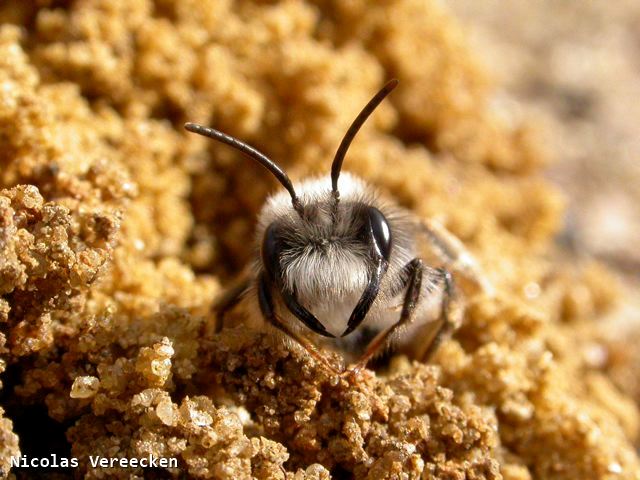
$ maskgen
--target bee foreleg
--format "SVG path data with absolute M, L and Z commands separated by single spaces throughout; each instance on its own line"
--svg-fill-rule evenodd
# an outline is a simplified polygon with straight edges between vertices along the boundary
M 494 295 L 495 291 L 494 287 L 482 271 L 476 260 L 459 239 L 437 222 L 424 220 L 419 223 L 420 228 L 427 238 L 430 244 L 434 246 L 436 252 L 440 258 L 450 269 L 458 271 L 475 281 L 486 294 L 490 295 Z
M 279 319 L 275 311 L 270 285 L 267 277 L 264 273 L 259 277 L 258 284 L 258 300 L 260 309 L 263 316 L 267 322 L 297 343 L 303 348 L 317 361 L 329 369 L 333 375 L 337 375 L 341 374 L 317 349 L 311 342 L 291 329 Z
M 250 284 L 250 277 L 248 273 L 244 273 L 242 277 L 235 282 L 232 286 L 227 289 L 217 298 L 213 307 L 216 322 L 214 330 L 215 333 L 219 333 L 224 325 L 224 318 L 225 314 L 239 303 L 243 295 L 247 290 Z
M 441 322 L 432 340 L 426 347 L 421 355 L 419 355 L 419 359 L 424 362 L 428 361 L 442 343 L 451 336 L 460 325 L 462 319 L 461 310 L 458 305 L 455 284 L 450 272 L 442 268 L 436 270 L 437 274 L 440 278 L 443 284 L 443 289 L 441 305 Z

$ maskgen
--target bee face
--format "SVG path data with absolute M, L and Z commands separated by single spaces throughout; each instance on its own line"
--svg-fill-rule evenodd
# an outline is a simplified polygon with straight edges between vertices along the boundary
M 297 311 L 304 309 L 307 313 L 298 317 L 306 326 L 319 335 L 331 337 L 349 335 L 366 316 L 356 310 L 362 309 L 362 297 L 368 302 L 375 300 L 375 289 L 379 289 L 381 278 L 388 266 L 392 252 L 392 228 L 380 209 L 372 205 L 377 199 L 364 184 L 347 174 L 342 181 L 351 188 L 345 188 L 342 200 L 338 203 L 326 186 L 326 181 L 312 180 L 301 184 L 303 213 L 299 215 L 292 213 L 283 194 L 273 198 L 262 211 L 259 233 L 261 266 L 269 279 Z M 357 317 L 348 329 L 346 320 L 339 331 L 334 327 L 333 333 L 319 326 L 327 323 L 310 317 L 316 317 L 312 312 L 320 299 L 327 298 L 346 299 L 354 304 L 346 319 Z M 337 324 L 332 318 L 328 323 Z M 283 214 L 288 207 L 289 215 Z

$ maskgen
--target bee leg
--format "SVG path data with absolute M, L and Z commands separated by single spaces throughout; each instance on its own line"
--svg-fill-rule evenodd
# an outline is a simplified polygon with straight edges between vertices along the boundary
M 466 276 L 472 279 L 482 290 L 486 294 L 490 296 L 495 295 L 495 288 L 481 270 L 476 260 L 457 237 L 456 237 L 440 224 L 434 221 L 421 221 L 419 225 L 421 229 L 435 249 L 437 254 L 446 265 L 453 270 L 459 271 Z
M 274 327 L 282 332 L 297 343 L 303 348 L 318 362 L 327 368 L 332 374 L 337 375 L 341 374 L 317 349 L 310 341 L 288 328 L 289 327 L 280 320 L 275 312 L 271 290 L 268 280 L 263 272 L 258 281 L 258 299 L 261 312 L 266 321 Z
M 441 307 L 441 322 L 433 338 L 426 347 L 421 355 L 418 355 L 418 359 L 424 362 L 428 361 L 442 343 L 450 337 L 459 327 L 462 320 L 462 310 L 458 302 L 454 280 L 450 272 L 441 268 L 436 270 L 437 274 L 440 278 L 444 286 Z
M 361 369 L 365 367 L 369 361 L 387 342 L 400 328 L 413 320 L 413 313 L 419 301 L 422 288 L 422 282 L 425 268 L 423 262 L 420 258 L 415 258 L 404 267 L 408 271 L 407 285 L 402 310 L 398 321 L 378 334 L 369 344 L 365 352 L 354 367 L 344 373 L 357 374 Z
M 246 273 L 230 287 L 224 291 L 216 301 L 213 310 L 215 314 L 215 324 L 214 333 L 219 333 L 222 329 L 224 325 L 224 318 L 225 314 L 239 303 L 244 293 L 246 292 L 250 285 L 250 276 Z

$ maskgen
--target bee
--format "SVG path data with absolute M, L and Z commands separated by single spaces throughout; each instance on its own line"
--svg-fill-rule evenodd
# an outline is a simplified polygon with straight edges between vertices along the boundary
M 376 355 L 392 347 L 420 360 L 427 361 L 438 346 L 456 330 L 461 323 L 462 309 L 451 270 L 460 271 L 473 279 L 483 290 L 490 291 L 491 287 L 461 242 L 437 223 L 424 221 L 387 199 L 362 180 L 341 170 L 347 151 L 358 131 L 380 103 L 399 83 L 392 79 L 369 101 L 350 126 L 336 152 L 329 177 L 313 178 L 301 182 L 296 188 L 282 168 L 261 152 L 237 139 L 217 130 L 192 123 L 184 124 L 188 131 L 206 136 L 235 148 L 270 171 L 284 188 L 267 199 L 259 215 L 257 230 L 257 252 L 252 272 L 223 294 L 216 307 L 219 328 L 226 311 L 236 305 L 247 291 L 252 292 L 253 302 L 266 324 L 301 346 L 316 359 L 338 374 L 357 373 Z M 351 368 L 337 370 L 320 351 L 319 346 L 338 350 Z M 440 260 L 441 266 L 430 266 L 420 256 L 422 244 L 427 244 Z

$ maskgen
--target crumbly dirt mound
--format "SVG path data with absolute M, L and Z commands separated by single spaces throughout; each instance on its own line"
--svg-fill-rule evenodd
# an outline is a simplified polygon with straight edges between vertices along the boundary
M 3 371 L 0 465 L 5 474 L 20 435 L 22 454 L 43 450 L 24 419 L 40 407 L 66 440 L 67 455 L 79 458 L 78 474 L 91 478 L 167 475 L 203 478 L 472 478 L 638 478 L 640 466 L 633 446 L 640 422 L 636 404 L 619 392 L 594 359 L 598 338 L 590 326 L 618 305 L 610 274 L 599 265 L 579 264 L 557 252 L 552 241 L 563 211 L 561 196 L 538 175 L 545 158 L 531 126 L 492 108 L 493 87 L 465 44 L 465 34 L 437 2 L 424 0 L 239 2 L 190 0 L 104 0 L 28 2 L 9 0 L 0 6 L 0 365 Z M 398 77 L 402 84 L 364 127 L 344 164 L 421 217 L 439 219 L 474 253 L 499 294 L 493 299 L 468 291 L 464 326 L 437 354 L 430 366 L 395 357 L 386 371 L 364 371 L 359 377 L 337 381 L 304 353 L 247 328 L 229 328 L 216 335 L 211 332 L 211 306 L 216 295 L 251 257 L 254 216 L 274 184 L 236 152 L 181 131 L 184 120 L 206 123 L 246 140 L 281 162 L 294 179 L 327 170 L 334 151 L 354 115 L 387 78 Z M 158 470 L 93 468 L 88 456 L 138 458 L 150 455 L 177 458 L 178 469 Z M 614 378 L 629 377 L 628 362 L 618 363 Z M 242 321 L 248 314 L 241 307 L 233 316 Z

